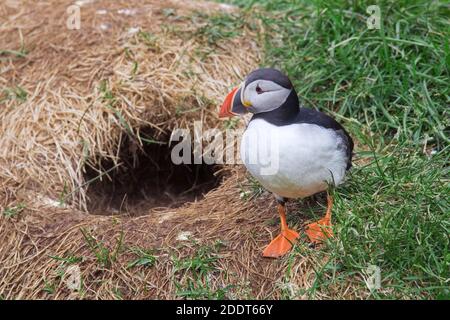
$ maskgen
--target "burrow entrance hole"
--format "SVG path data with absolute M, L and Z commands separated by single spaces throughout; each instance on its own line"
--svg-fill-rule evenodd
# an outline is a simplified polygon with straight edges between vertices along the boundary
M 174 164 L 171 159 L 172 148 L 177 142 L 172 143 L 169 147 L 169 135 L 163 135 L 158 138 L 159 143 L 151 142 L 154 131 L 150 128 L 145 128 L 140 131 L 142 146 L 138 143 L 137 138 L 124 134 L 119 151 L 119 165 L 117 165 L 109 158 L 102 159 L 98 165 L 94 166 L 86 165 L 84 179 L 88 182 L 87 193 L 88 199 L 87 208 L 90 214 L 105 215 L 123 215 L 138 216 L 148 214 L 151 208 L 177 208 L 186 203 L 202 199 L 207 192 L 217 187 L 223 177 L 223 173 L 219 172 L 222 166 L 214 164 Z

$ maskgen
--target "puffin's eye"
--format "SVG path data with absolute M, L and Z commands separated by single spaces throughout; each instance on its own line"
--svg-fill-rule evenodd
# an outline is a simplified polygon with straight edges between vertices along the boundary
M 258 84 L 256 87 L 256 90 L 257 94 L 262 94 L 263 92 L 263 91 Z

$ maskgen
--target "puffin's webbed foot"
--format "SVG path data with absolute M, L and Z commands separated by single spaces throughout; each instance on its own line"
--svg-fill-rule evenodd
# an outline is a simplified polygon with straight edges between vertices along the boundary
M 286 222 L 285 209 L 284 203 L 278 203 L 278 209 L 279 213 L 281 222 L 281 233 L 271 241 L 269 245 L 264 249 L 263 254 L 264 257 L 276 258 L 284 255 L 290 251 L 292 247 L 299 235 L 295 230 L 289 229 Z
M 332 229 L 331 218 L 331 211 L 333 203 L 333 198 L 329 195 L 327 195 L 327 209 L 325 217 L 316 222 L 309 224 L 307 228 L 306 233 L 312 243 L 320 243 L 334 236 Z
M 286 229 L 281 232 L 278 236 L 271 241 L 269 245 L 265 248 L 263 252 L 263 256 L 266 257 L 275 258 L 280 257 L 288 253 L 291 249 L 293 244 L 300 235 L 295 231 L 290 229 Z

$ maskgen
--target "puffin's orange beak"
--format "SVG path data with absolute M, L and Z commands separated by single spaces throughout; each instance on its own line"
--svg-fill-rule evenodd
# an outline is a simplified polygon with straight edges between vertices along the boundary
M 231 117 L 236 115 L 236 114 L 232 112 L 232 108 L 233 102 L 236 92 L 239 88 L 240 87 L 236 87 L 227 95 L 220 109 L 219 114 L 219 118 Z

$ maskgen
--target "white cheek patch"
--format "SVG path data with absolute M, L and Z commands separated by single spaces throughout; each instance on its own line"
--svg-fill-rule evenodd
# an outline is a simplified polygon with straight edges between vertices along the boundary
M 281 106 L 286 100 L 291 92 L 291 90 L 283 87 L 271 81 L 263 80 L 258 80 L 251 83 L 246 87 L 244 92 L 242 101 L 249 101 L 253 107 L 251 109 L 253 113 L 267 112 L 271 111 Z M 256 90 L 257 86 L 264 92 L 259 94 L 258 94 Z
M 276 91 L 265 92 L 265 93 L 258 95 L 254 106 L 257 112 L 266 112 L 271 111 L 283 105 L 286 100 L 290 94 L 291 90 L 283 88 L 283 89 Z

